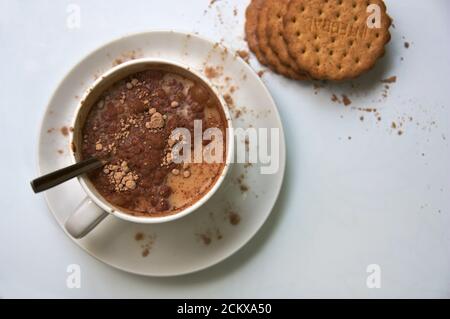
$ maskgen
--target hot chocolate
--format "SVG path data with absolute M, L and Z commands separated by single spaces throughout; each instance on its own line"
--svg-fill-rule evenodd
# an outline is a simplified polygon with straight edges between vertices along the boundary
M 110 158 L 104 167 L 89 174 L 89 178 L 96 190 L 109 202 L 127 213 L 139 216 L 162 216 L 176 213 L 192 205 L 208 192 L 223 172 L 226 153 L 226 135 L 227 123 L 219 100 L 211 90 L 200 79 L 162 70 L 153 69 L 133 74 L 115 83 L 104 92 L 89 112 L 82 130 L 81 152 L 82 158 L 88 158 L 93 156 Z M 183 140 L 174 138 L 172 134 L 176 128 L 186 128 L 194 138 L 194 120 L 201 120 L 202 132 L 213 127 L 220 130 L 224 139 L 222 154 L 223 161 L 214 163 L 185 161 L 180 163 L 173 159 L 172 148 Z M 207 145 L 210 141 L 204 140 L 202 145 Z

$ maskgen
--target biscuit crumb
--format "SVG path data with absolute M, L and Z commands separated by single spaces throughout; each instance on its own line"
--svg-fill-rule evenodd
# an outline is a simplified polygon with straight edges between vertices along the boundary
M 350 99 L 349 99 L 347 95 L 343 94 L 342 96 L 342 100 L 345 106 L 347 106 L 351 104 L 352 103 Z
M 393 76 L 389 77 L 380 81 L 383 83 L 395 83 L 397 78 L 396 76 Z
M 249 52 L 245 50 L 240 50 L 236 51 L 236 54 L 241 58 L 247 63 L 249 63 Z

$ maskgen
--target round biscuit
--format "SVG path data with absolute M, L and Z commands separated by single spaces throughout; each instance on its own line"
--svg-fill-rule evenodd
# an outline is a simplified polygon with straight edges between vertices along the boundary
M 335 80 L 342 80 L 354 78 L 373 67 L 376 62 L 384 53 L 385 44 L 390 40 L 389 28 L 392 21 L 386 12 L 386 7 L 382 0 L 291 0 L 286 14 L 283 19 L 284 28 L 283 35 L 287 43 L 290 55 L 295 58 L 298 66 L 316 79 Z M 372 12 L 373 7 L 379 14 L 379 26 L 372 24 L 377 22 Z
M 268 39 L 269 44 L 274 53 L 276 54 L 278 59 L 285 65 L 289 66 L 293 69 L 300 74 L 306 74 L 298 66 L 295 60 L 290 55 L 288 51 L 287 45 L 283 36 L 283 17 L 286 13 L 289 0 L 266 0 L 266 6 L 268 7 L 267 14 L 267 26 L 266 28 Z
M 257 36 L 257 25 L 259 13 L 261 9 L 265 2 L 265 0 L 252 0 L 248 6 L 245 13 L 246 20 L 245 23 L 245 37 L 248 44 L 249 48 L 255 55 L 261 64 L 266 65 L 268 64 L 260 49 Z
M 268 43 L 267 26 L 268 13 L 271 8 L 267 4 L 270 2 L 266 0 L 264 5 L 261 8 L 259 12 L 258 21 L 256 30 L 258 41 L 258 45 L 261 53 L 263 54 L 268 66 L 275 72 L 284 76 L 294 79 L 300 79 L 305 78 L 300 75 L 294 69 L 289 66 L 282 63 L 276 54 L 272 49 Z

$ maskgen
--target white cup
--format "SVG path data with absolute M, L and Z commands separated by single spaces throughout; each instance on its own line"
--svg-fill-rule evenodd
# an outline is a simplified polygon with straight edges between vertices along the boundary
M 87 196 L 65 222 L 65 227 L 69 234 L 75 238 L 82 238 L 107 216 L 112 215 L 126 221 L 143 224 L 168 222 L 178 219 L 195 211 L 211 198 L 221 185 L 230 170 L 234 153 L 234 137 L 232 133 L 232 123 L 229 110 L 222 97 L 208 80 L 204 76 L 184 65 L 163 59 L 143 58 L 129 61 L 112 68 L 95 81 L 93 85 L 89 88 L 80 102 L 74 115 L 71 156 L 74 163 L 80 160 L 81 138 L 84 122 L 91 108 L 105 90 L 114 83 L 134 73 L 151 69 L 157 69 L 180 74 L 204 84 L 217 98 L 223 111 L 227 123 L 226 156 L 223 171 L 210 190 L 189 207 L 170 215 L 152 217 L 136 216 L 130 215 L 107 201 L 100 195 L 86 175 L 79 176 L 78 179 Z

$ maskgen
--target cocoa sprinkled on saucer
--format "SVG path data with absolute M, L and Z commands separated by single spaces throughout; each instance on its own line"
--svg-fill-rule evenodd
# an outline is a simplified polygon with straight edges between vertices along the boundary
M 144 234 L 141 232 L 137 232 L 135 235 L 135 239 L 136 241 L 140 241 L 144 239 Z
M 69 128 L 66 126 L 62 126 L 64 127 L 61 127 L 60 131 L 63 136 L 67 137 L 69 134 Z
M 239 224 L 241 220 L 241 219 L 240 215 L 233 211 L 230 211 L 228 215 L 229 223 L 234 226 Z
M 219 66 L 214 67 L 212 66 L 207 66 L 204 68 L 204 72 L 207 78 L 211 79 L 221 76 L 223 72 L 223 67 Z
M 204 245 L 208 246 L 209 245 L 210 245 L 212 240 L 209 234 L 198 234 L 199 239 L 200 238 Z

